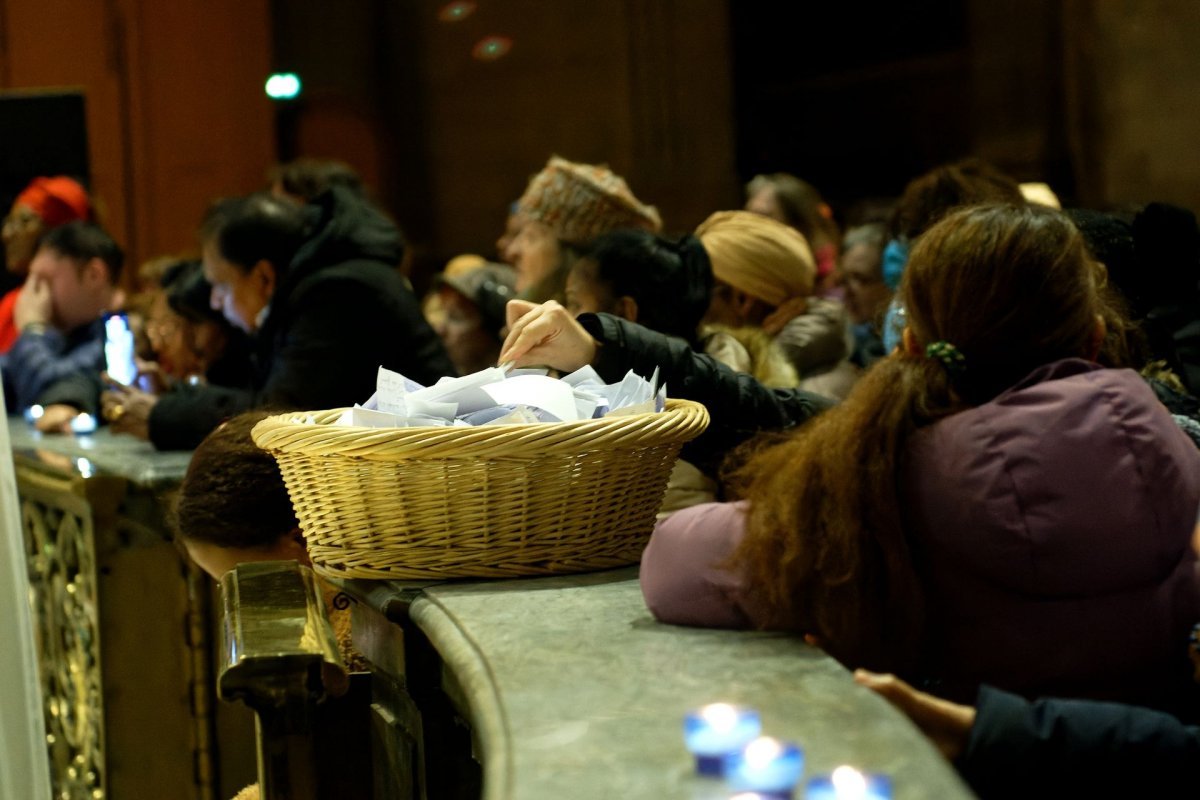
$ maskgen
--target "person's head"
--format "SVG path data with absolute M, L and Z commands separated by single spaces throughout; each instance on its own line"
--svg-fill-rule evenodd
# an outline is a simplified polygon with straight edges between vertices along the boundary
M 506 263 L 509 263 L 507 254 L 510 246 L 519 233 L 525 221 L 519 210 L 519 202 L 513 202 L 506 217 L 505 224 L 502 234 L 498 238 L 495 244 L 497 257 Z
M 914 247 L 901 291 L 907 319 L 906 346 L 921 354 L 933 342 L 949 342 L 964 356 L 966 367 L 950 381 L 954 392 L 970 405 L 986 402 L 1042 364 L 1069 357 L 1095 358 L 1103 330 L 1097 327 L 1103 311 L 1101 291 L 1107 279 L 1101 266 L 1092 258 L 1078 229 L 1062 214 L 1044 207 L 993 205 L 962 209 L 928 230 Z
M 49 286 L 52 306 L 52 325 L 62 331 L 67 332 L 91 323 L 112 306 L 124 258 L 122 250 L 104 230 L 95 224 L 75 221 L 52 229 L 43 238 L 29 267 L 30 279 L 41 280 Z
M 586 312 L 607 312 L 690 342 L 695 340 L 698 326 L 708 307 L 712 284 L 712 269 L 707 252 L 697 238 L 688 235 L 675 242 L 642 230 L 623 230 L 609 233 L 599 237 L 572 267 L 566 283 L 566 307 L 574 314 Z
M 991 400 L 1038 367 L 1066 357 L 1094 358 L 1101 336 L 1099 288 L 1104 272 L 1090 257 L 1076 228 L 1061 213 L 1045 208 L 993 204 L 953 212 L 931 227 L 915 244 L 901 290 L 909 325 L 902 350 L 872 366 L 844 402 L 802 427 L 783 444 L 757 453 L 738 474 L 750 504 L 745 541 L 734 559 L 781 619 L 797 619 L 804 630 L 821 638 L 832 653 L 850 664 L 893 670 L 912 668 L 921 651 L 923 611 L 921 585 L 912 563 L 898 489 L 908 438 L 917 430 L 959 410 Z
M 773 219 L 744 211 L 723 211 L 712 214 L 694 233 L 701 241 L 711 261 L 714 283 L 707 321 L 732 326 L 759 325 L 772 310 L 791 298 L 810 296 L 813 292 L 816 273 L 815 263 L 808 242 L 797 230 Z
M 882 255 L 886 237 L 885 226 L 877 223 L 849 229 L 843 239 L 839 263 L 846 310 L 854 323 L 870 322 L 880 324 L 894 292 L 884 282 L 882 271 Z
M 208 211 L 200 229 L 204 276 L 212 286 L 210 302 L 213 309 L 221 311 L 231 324 L 249 333 L 258 329 L 260 318 L 286 274 L 289 265 L 306 236 L 306 221 L 302 209 L 287 201 L 260 192 L 244 197 L 218 201 Z
M 756 175 L 745 187 L 746 199 L 745 210 L 772 218 L 799 230 L 813 246 L 827 243 L 837 245 L 838 229 L 833 220 L 833 211 L 815 188 L 806 182 L 788 173 L 773 173 Z
M 1025 200 L 1016 181 L 986 162 L 976 158 L 970 158 L 937 167 L 915 178 L 907 184 L 888 221 L 888 241 L 885 246 L 883 260 L 884 281 L 894 290 L 898 287 L 912 246 L 922 233 L 944 216 L 957 208 L 988 203 L 1024 204 Z
M 551 158 L 545 168 L 531 179 L 517 206 L 517 216 L 521 219 L 519 231 L 508 245 L 503 257 L 517 270 L 517 292 L 525 292 L 561 267 L 562 244 L 581 246 L 604 233 L 625 228 L 638 228 L 657 233 L 663 227 L 657 209 L 638 200 L 623 179 L 604 166 L 573 163 L 556 156 Z
M 200 265 L 198 261 L 174 260 L 161 271 L 158 288 L 151 296 L 145 327 L 145 331 L 156 362 L 165 373 L 176 378 L 184 378 L 192 374 L 202 374 L 202 370 L 189 345 L 189 322 L 173 309 L 168 301 L 168 293 L 174 285 L 180 281 L 187 272 L 190 264 L 199 271 Z
M 354 169 L 347 164 L 338 160 L 307 157 L 302 157 L 289 162 L 276 165 L 269 173 L 270 192 L 277 197 L 303 206 L 334 186 L 342 187 L 365 199 L 366 194 L 362 179 Z
M 210 306 L 211 287 L 205 279 L 200 260 L 181 260 L 174 263 L 162 276 L 160 290 L 156 293 L 151 307 L 147 330 L 157 361 L 167 374 L 182 379 L 194 375 L 204 376 L 210 367 L 224 352 L 229 339 L 234 333 L 227 320 Z
M 444 274 L 438 279 L 436 290 L 442 312 L 432 324 L 442 341 L 459 374 L 469 374 L 495 364 L 502 343 L 500 332 L 505 324 L 505 305 L 515 294 L 515 274 L 508 265 L 485 264 L 461 274 Z
M 888 224 L 890 238 L 901 238 L 911 243 L 916 241 L 922 233 L 951 211 L 964 206 L 1001 202 L 1018 205 L 1026 203 L 1018 183 L 1012 178 L 981 159 L 970 158 L 937 167 L 915 178 L 907 184 L 896 205 Z
M 240 562 L 293 559 L 309 564 L 299 524 L 274 457 L 255 446 L 250 433 L 255 424 L 276 412 L 257 410 L 240 415 L 217 427 L 195 450 L 179 490 L 174 509 L 175 527 L 189 556 L 211 576 L 218 579 Z
M 17 274 L 25 274 L 34 256 L 40 238 L 49 230 L 72 221 L 93 221 L 93 211 L 88 193 L 79 182 L 65 176 L 37 177 L 17 196 L 0 230 L 4 245 L 7 270 Z
M 1200 232 L 1195 215 L 1186 209 L 1161 203 L 1151 203 L 1131 217 L 1085 209 L 1071 209 L 1066 212 L 1082 233 L 1095 257 L 1104 264 L 1113 284 L 1127 302 L 1131 312 L 1138 319 L 1144 319 L 1155 307 L 1185 305 L 1195 302 L 1200 276 Z

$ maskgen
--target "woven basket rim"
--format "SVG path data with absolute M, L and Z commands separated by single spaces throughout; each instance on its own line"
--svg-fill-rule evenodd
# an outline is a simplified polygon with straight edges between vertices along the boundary
M 370 449 L 406 445 L 417 446 L 425 442 L 449 443 L 458 440 L 467 448 L 484 448 L 502 442 L 557 440 L 552 446 L 563 447 L 568 440 L 577 444 L 588 439 L 623 434 L 629 437 L 629 447 L 644 444 L 638 436 L 651 436 L 659 429 L 669 438 L 692 439 L 707 427 L 709 414 L 703 405 L 693 401 L 672 398 L 667 400 L 664 411 L 564 422 L 462 427 L 444 426 L 420 426 L 401 428 L 375 428 L 359 426 L 336 426 L 332 424 L 346 409 L 342 408 L 316 411 L 293 411 L 271 416 L 257 423 L 251 433 L 257 446 L 272 452 L 302 452 L 314 446 L 331 454 L 340 450 L 355 450 L 358 457 L 371 457 Z M 615 445 L 608 443 L 602 446 L 609 449 Z M 690 429 L 690 436 L 679 429 Z M 313 422 L 302 421 L 313 417 Z

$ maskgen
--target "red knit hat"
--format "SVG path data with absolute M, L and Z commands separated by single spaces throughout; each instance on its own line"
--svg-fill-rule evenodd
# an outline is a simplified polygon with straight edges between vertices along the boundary
M 76 220 L 92 221 L 92 208 L 87 191 L 76 181 L 66 176 L 36 177 L 17 197 L 15 203 L 26 205 L 34 211 L 49 229 Z

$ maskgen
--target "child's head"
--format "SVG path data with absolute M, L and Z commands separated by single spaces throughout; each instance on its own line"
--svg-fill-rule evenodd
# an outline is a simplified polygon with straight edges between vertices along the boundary
M 175 508 L 177 530 L 190 557 L 215 579 L 241 562 L 295 559 L 309 564 L 295 513 L 278 467 L 272 455 L 254 445 L 250 433 L 255 424 L 276 412 L 258 410 L 242 414 L 221 425 L 204 439 L 194 453 L 180 488 Z

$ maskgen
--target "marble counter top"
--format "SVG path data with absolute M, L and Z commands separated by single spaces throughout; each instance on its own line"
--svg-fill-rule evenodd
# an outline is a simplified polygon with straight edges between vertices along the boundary
M 806 752 L 805 776 L 828 772 L 842 763 L 893 776 L 896 800 L 968 798 L 972 794 L 923 736 L 880 698 L 854 684 L 849 673 L 828 656 L 797 639 L 778 634 L 684 628 L 656 623 L 644 606 L 634 568 L 590 575 L 480 583 L 447 583 L 417 587 L 394 584 L 395 609 L 403 609 L 436 648 L 456 684 L 483 751 L 485 799 L 490 800 L 538 800 L 542 798 L 725 798 L 721 784 L 695 778 L 682 738 L 682 718 L 688 710 L 717 700 L 744 704 L 760 709 L 767 734 L 798 742 Z M 375 590 L 372 605 L 389 592 Z
M 106 475 L 124 478 L 140 488 L 156 490 L 175 486 L 181 481 L 191 457 L 190 451 L 158 452 L 151 444 L 123 434 L 115 435 L 106 427 L 99 428 L 95 433 L 82 435 L 41 434 L 20 417 L 9 417 L 7 421 L 14 454 L 31 460 L 54 472 L 88 478 L 94 475 Z

